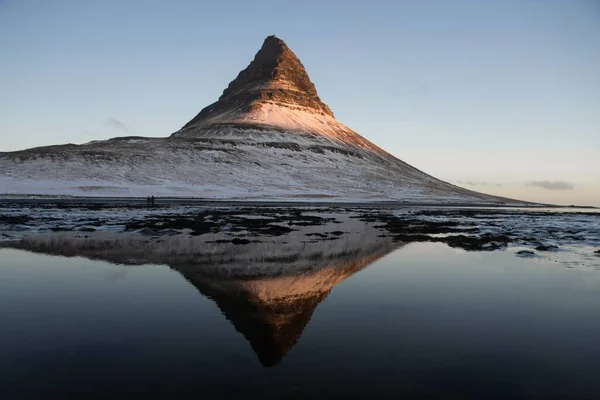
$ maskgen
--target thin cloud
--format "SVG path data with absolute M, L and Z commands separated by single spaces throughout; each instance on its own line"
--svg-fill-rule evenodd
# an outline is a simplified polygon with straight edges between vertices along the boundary
M 493 186 L 502 187 L 502 185 L 498 183 L 495 183 L 483 181 L 457 181 L 458 184 L 462 184 L 472 186 Z
M 550 181 L 546 180 L 544 181 L 531 181 L 527 183 L 527 186 L 541 187 L 541 188 L 549 190 L 574 190 L 574 184 L 564 181 Z
M 128 126 L 123 122 L 122 121 L 115 118 L 106 118 L 104 122 L 108 125 L 118 130 L 129 133 L 130 132 Z
M 416 98 L 420 98 L 428 96 L 430 93 L 430 89 L 428 85 L 424 84 L 419 84 L 421 85 L 416 85 L 409 87 L 406 91 L 407 95 L 411 98 L 415 99 Z
M 411 106 L 416 106 L 423 102 L 423 101 L 427 99 L 431 92 L 430 87 L 426 84 L 422 84 L 418 85 L 414 85 L 405 89 L 405 90 L 400 92 L 401 94 L 400 96 L 406 98 Z

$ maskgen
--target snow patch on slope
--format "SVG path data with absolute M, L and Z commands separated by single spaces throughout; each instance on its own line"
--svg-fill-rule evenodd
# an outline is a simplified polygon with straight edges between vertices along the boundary
M 73 145 L 55 146 L 10 153 L 0 153 L 0 194 L 42 194 L 88 196 L 164 196 L 251 200 L 382 201 L 435 202 L 505 202 L 506 200 L 470 191 L 445 183 L 425 174 L 390 156 L 356 146 L 337 144 L 327 138 L 254 128 L 244 129 L 221 125 L 202 132 L 207 136 L 192 138 L 146 138 L 142 143 L 138 140 L 116 139 L 78 146 Z
M 199 135 L 204 135 L 206 130 L 211 130 L 213 124 L 250 124 L 259 127 L 264 126 L 286 131 L 285 136 L 290 137 L 295 132 L 328 139 L 333 141 L 337 144 L 353 145 L 381 152 L 385 152 L 359 135 L 333 117 L 321 112 L 301 106 L 262 101 L 260 103 L 256 103 L 251 111 L 247 112 L 237 109 L 227 111 L 213 116 L 199 123 L 183 129 L 173 135 L 181 137 L 195 137 Z

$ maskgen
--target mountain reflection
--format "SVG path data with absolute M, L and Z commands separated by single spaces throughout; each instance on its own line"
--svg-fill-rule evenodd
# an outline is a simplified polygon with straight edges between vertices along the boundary
M 338 236 L 335 240 L 298 240 L 300 237 L 283 237 L 268 243 L 263 242 L 238 245 L 231 243 L 211 243 L 205 239 L 180 235 L 149 238 L 141 235 L 33 235 L 14 241 L 1 243 L 3 247 L 8 247 L 40 253 L 70 257 L 77 256 L 119 264 L 135 265 L 150 264 L 165 264 L 177 271 L 203 295 L 214 301 L 224 315 L 249 343 L 263 366 L 270 367 L 278 364 L 299 339 L 317 307 L 338 284 L 396 248 L 398 244 L 367 230 Z
M 263 365 L 267 367 L 278 364 L 288 351 L 295 345 L 312 316 L 316 308 L 329 294 L 333 287 L 389 252 L 391 248 L 372 249 L 373 254 L 356 256 L 356 258 L 344 257 L 340 260 L 333 258 L 328 265 L 323 266 L 315 271 L 294 274 L 293 267 L 288 273 L 279 276 L 249 279 L 230 277 L 221 279 L 208 277 L 202 274 L 201 268 L 190 266 L 173 266 L 204 295 L 214 300 L 224 315 L 245 338 L 250 344 Z

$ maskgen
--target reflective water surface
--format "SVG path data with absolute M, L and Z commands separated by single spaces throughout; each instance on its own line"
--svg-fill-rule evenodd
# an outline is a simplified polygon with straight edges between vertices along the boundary
M 0 249 L 0 393 L 2 398 L 285 398 L 535 398 L 600 398 L 600 272 L 592 269 L 570 268 L 534 259 L 520 259 L 508 251 L 466 252 L 438 243 L 397 244 L 385 238 L 352 238 L 333 246 L 333 241 L 267 249 L 263 243 L 259 253 L 229 244 L 209 259 L 194 259 L 166 239 L 164 251 L 155 250 L 157 264 L 140 264 L 140 243 L 110 243 L 111 252 L 103 251 L 101 246 L 60 241 L 30 242 L 27 249 Z

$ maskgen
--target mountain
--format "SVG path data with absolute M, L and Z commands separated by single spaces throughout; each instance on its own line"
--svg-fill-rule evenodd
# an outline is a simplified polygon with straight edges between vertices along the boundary
M 511 200 L 467 190 L 439 180 L 409 165 L 386 152 L 338 121 L 327 105 L 322 102 L 302 63 L 283 41 L 273 36 L 268 36 L 250 65 L 229 84 L 218 101 L 206 107 L 178 131 L 165 138 L 123 137 L 77 145 L 73 144 L 42 147 L 0 154 L 0 194 L 35 194 L 132 197 L 150 195 L 249 200 L 401 201 L 412 202 L 479 203 L 518 203 Z

